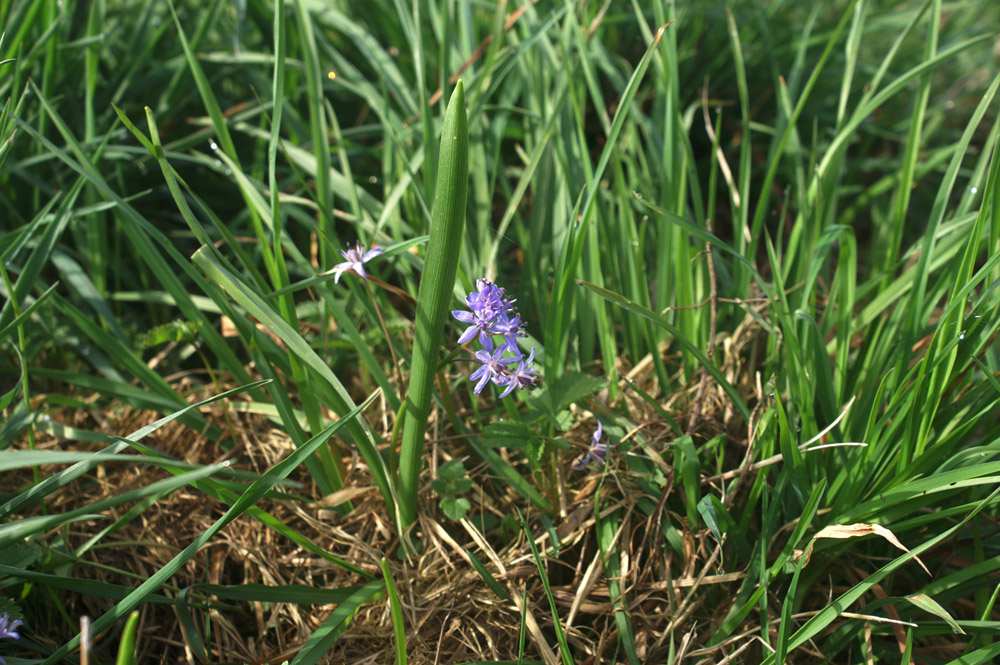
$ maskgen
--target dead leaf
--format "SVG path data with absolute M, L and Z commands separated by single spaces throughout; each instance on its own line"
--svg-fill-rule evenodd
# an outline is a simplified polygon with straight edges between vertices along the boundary
M 334 508 L 344 503 L 376 489 L 375 485 L 366 487 L 349 487 L 338 490 L 318 501 L 311 503 L 309 507 L 320 509 L 327 509 Z
M 850 525 L 830 525 L 822 529 L 815 535 L 814 539 L 826 538 L 839 539 L 855 538 L 871 535 L 878 535 L 885 539 L 897 548 L 905 552 L 910 552 L 895 536 L 890 530 L 880 525 L 858 523 Z M 914 560 L 924 569 L 927 574 L 931 575 L 930 571 L 918 557 L 914 556 Z

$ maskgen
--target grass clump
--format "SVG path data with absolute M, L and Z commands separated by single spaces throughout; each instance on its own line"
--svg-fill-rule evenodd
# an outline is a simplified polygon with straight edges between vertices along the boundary
M 0 645 L 7 661 L 363 662 L 992 663 L 1000 652 L 996 539 L 1000 380 L 1000 203 L 995 36 L 985 28 L 1000 10 L 925 0 L 887 8 L 863 0 L 799 7 L 789 3 L 345 3 L 40 2 L 4 4 L 0 193 L 7 220 L 0 228 L 0 474 L 0 626 L 22 621 Z

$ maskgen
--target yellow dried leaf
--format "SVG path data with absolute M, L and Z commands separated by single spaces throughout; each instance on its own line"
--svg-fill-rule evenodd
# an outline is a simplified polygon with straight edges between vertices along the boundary
M 890 530 L 880 525 L 874 524 L 857 523 L 849 525 L 830 525 L 822 529 L 815 535 L 814 539 L 826 538 L 839 539 L 856 538 L 871 535 L 876 535 L 880 536 L 902 551 L 909 553 L 908 549 L 900 542 Z M 931 572 L 918 557 L 913 557 L 929 576 Z

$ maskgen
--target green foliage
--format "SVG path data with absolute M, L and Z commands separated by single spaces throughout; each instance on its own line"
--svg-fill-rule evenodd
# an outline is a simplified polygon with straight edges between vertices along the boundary
M 14 646 L 47 663 L 69 662 L 79 640 L 69 608 L 102 607 L 94 629 L 115 636 L 140 604 L 171 612 L 196 659 L 213 660 L 218 614 L 248 634 L 258 629 L 240 604 L 337 605 L 313 633 L 299 635 L 296 663 L 320 662 L 366 604 L 388 599 L 399 663 L 421 623 L 404 612 L 387 564 L 349 560 L 268 503 L 313 501 L 368 482 L 381 496 L 381 522 L 420 542 L 420 493 L 429 483 L 450 521 L 444 525 L 493 601 L 517 609 L 504 659 L 561 644 L 559 658 L 668 662 L 685 658 L 805 662 L 808 644 L 834 662 L 855 662 L 861 644 L 880 661 L 941 660 L 941 644 L 956 647 L 952 662 L 992 662 L 997 656 L 996 590 L 982 583 L 1000 573 L 1000 549 L 988 535 L 997 518 L 1000 469 L 1000 171 L 995 3 L 845 1 L 833 3 L 529 3 L 436 1 L 61 2 L 5 2 L 0 52 L 0 414 L 0 612 L 23 618 L 35 638 Z M 544 375 L 539 389 L 496 402 L 468 386 L 470 355 L 451 346 L 459 331 L 448 316 L 480 276 L 502 282 L 516 302 Z M 174 571 L 203 568 L 199 548 L 217 544 L 221 528 L 246 515 L 248 526 L 356 579 L 336 588 L 251 582 L 171 588 Z M 182 492 L 218 502 L 219 512 L 161 561 L 128 535 L 149 510 Z M 251 467 L 236 428 L 246 416 L 285 434 L 291 443 L 276 466 Z M 483 542 L 505 563 L 531 555 L 542 583 L 532 599 L 461 531 L 482 516 Z M 616 430 L 604 469 L 569 472 L 570 463 L 589 442 L 595 415 Z M 385 247 L 366 281 L 351 273 L 333 282 L 337 251 L 356 243 Z M 827 525 L 878 524 L 911 549 L 903 556 L 882 538 L 813 539 Z M 576 610 L 570 626 L 555 585 L 578 587 L 584 572 L 605 613 Z M 162 447 L 179 435 L 217 446 L 231 466 Z M 115 495 L 96 496 L 106 476 L 126 467 L 150 471 Z M 124 406 L 159 414 L 149 426 L 111 429 Z M 901 638 L 885 623 L 853 619 L 895 615 L 918 625 Z M 548 607 L 551 618 L 528 640 L 528 606 Z M 431 445 L 450 459 L 432 480 L 422 475 Z M 352 502 L 339 501 L 336 519 L 351 523 Z M 132 646 L 125 627 L 120 662 L 134 658 Z M 142 573 L 118 568 L 121 560 L 143 561 Z M 931 578 L 910 562 L 914 555 L 930 562 Z M 288 580 L 301 571 L 275 563 Z M 680 581 L 680 595 L 656 585 Z
M 178 343 L 195 341 L 198 337 L 200 323 L 176 320 L 158 326 L 143 334 L 138 343 L 142 348 L 150 348 L 171 342 Z
M 467 472 L 461 460 L 453 459 L 440 466 L 438 470 L 438 476 L 432 483 L 432 487 L 440 496 L 439 506 L 444 514 L 450 519 L 456 521 L 463 519 L 471 508 L 471 504 L 468 499 L 459 496 L 470 491 L 473 485 L 473 480 L 467 476 Z
M 526 446 L 539 445 L 540 438 L 535 427 L 520 421 L 500 420 L 489 424 L 483 430 L 483 440 L 485 444 L 493 448 L 504 447 L 515 449 L 520 449 Z
M 14 600 L 4 596 L 0 596 L 0 614 L 7 614 L 11 621 L 20 620 L 24 620 L 24 615 L 20 607 L 16 604 Z
M 530 423 L 543 418 L 556 429 L 563 431 L 568 430 L 572 423 L 567 407 L 600 390 L 606 386 L 606 381 L 580 372 L 566 372 L 534 394 L 529 399 L 529 407 L 524 417 L 525 422 Z

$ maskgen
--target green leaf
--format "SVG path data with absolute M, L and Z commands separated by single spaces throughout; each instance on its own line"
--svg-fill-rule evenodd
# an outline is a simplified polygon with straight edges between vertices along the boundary
M 21 492 L 0 506 L 0 516 L 6 516 L 66 486 L 101 463 L 95 460 L 93 453 L 87 459 L 49 477 L 25 491 Z M 138 441 L 167 424 L 198 408 L 268 383 L 264 380 L 222 392 L 199 402 L 190 404 L 131 433 L 126 438 L 130 441 Z M 101 452 L 111 454 L 120 452 L 128 447 L 128 443 L 116 443 Z
M 750 412 L 737 390 L 730 383 L 715 365 L 692 342 L 682 335 L 679 330 L 663 318 L 647 308 L 616 293 L 581 280 L 577 280 L 578 284 L 590 290 L 623 309 L 646 319 L 669 332 L 681 346 L 685 348 L 704 367 L 731 399 L 734 407 L 739 412 L 746 422 L 751 422 Z
M 13 599 L 0 595 L 0 614 L 5 614 L 9 617 L 11 621 L 19 620 L 23 620 L 24 616 L 19 606 L 15 603 Z
M 469 178 L 468 161 L 469 141 L 463 82 L 459 80 L 449 103 L 443 125 L 431 230 L 423 272 L 418 292 L 414 344 L 402 437 L 398 487 L 401 528 L 408 526 L 416 519 L 417 497 L 422 460 L 422 452 L 431 402 L 434 377 L 455 282 L 463 239 Z
M 499 598 L 505 602 L 511 602 L 510 598 L 503 588 L 481 561 L 470 551 L 465 552 L 473 566 L 487 585 Z M 506 518 L 514 519 L 509 513 Z
M 904 597 L 906 600 L 915 606 L 944 620 L 955 634 L 966 634 L 959 624 L 953 618 L 948 611 L 929 595 L 923 593 L 919 593 Z
M 837 598 L 833 603 L 828 605 L 815 614 L 787 639 L 788 652 L 805 643 L 827 628 L 844 610 L 859 599 L 887 576 L 924 552 L 951 538 L 979 513 L 984 508 L 992 503 L 1000 493 L 1000 487 L 978 503 L 962 520 L 890 562 Z M 777 665 L 778 661 L 773 653 L 763 660 L 763 665 Z
M 20 369 L 19 378 L 9 391 L 0 396 L 0 412 L 4 411 L 12 404 L 14 399 L 18 396 L 22 387 L 26 382 L 27 376 L 27 367 L 22 353 L 20 349 L 17 345 L 11 345 L 11 349 L 15 352 L 19 360 L 19 365 Z M 0 336 L 1 341 L 3 336 Z
M 396 655 L 396 665 L 406 665 L 407 661 L 406 642 L 406 634 L 401 602 L 386 559 L 384 556 L 381 560 L 381 565 L 390 607 L 390 612 L 393 624 Z
M 251 584 L 228 585 L 198 584 L 190 588 L 227 600 L 250 602 L 281 603 L 292 603 L 300 605 L 321 604 L 338 604 L 343 602 L 362 587 L 352 586 L 329 589 L 306 585 L 290 584 L 278 586 L 250 583 Z
M 675 464 L 677 475 L 681 478 L 685 492 L 685 502 L 689 526 L 692 530 L 697 528 L 697 521 L 698 509 L 701 491 L 701 469 L 698 454 L 691 437 L 685 436 L 674 441 L 673 445 L 675 452 Z
M 446 516 L 455 521 L 459 521 L 464 518 L 472 506 L 469 501 L 463 497 L 443 497 L 438 504 Z
M 580 372 L 566 372 L 553 382 L 548 388 L 545 394 L 554 412 L 558 412 L 605 387 L 608 381 Z
M 13 414 L 9 415 L 6 421 L 0 429 L 0 450 L 4 449 L 20 436 L 20 435 L 32 422 L 36 417 L 39 412 L 29 412 L 21 405 L 16 408 Z
M 4 339 L 21 324 L 28 320 L 53 292 L 59 284 L 57 281 L 38 297 L 26 308 L 17 316 L 8 323 L 0 327 L 0 340 Z
M 466 470 L 460 459 L 453 459 L 441 466 L 438 471 L 438 478 L 432 482 L 432 486 L 439 495 L 446 496 L 455 496 L 467 492 L 472 488 L 473 482 L 467 475 Z
M 548 576 L 533 536 L 522 514 L 518 508 L 517 513 L 525 536 L 531 550 L 534 562 L 541 579 L 545 593 L 549 603 L 549 607 L 563 665 L 574 665 L 570 649 L 560 619 L 557 605 L 552 592 Z
M 327 384 L 330 390 L 324 392 L 331 402 L 330 406 L 340 415 L 353 409 L 353 402 L 346 389 L 324 360 L 318 355 L 300 333 L 279 316 L 266 301 L 247 284 L 220 263 L 211 251 L 203 247 L 193 255 L 193 260 L 204 273 L 218 284 L 242 307 L 282 340 L 291 352 Z M 346 424 L 354 442 L 365 459 L 390 513 L 394 513 L 394 499 L 385 463 L 375 444 L 372 434 L 365 425 L 348 418 Z M 324 482 L 337 483 L 338 479 L 328 478 Z M 322 455 L 329 456 L 329 449 L 323 448 Z
M 192 322 L 181 320 L 176 320 L 161 325 L 151 329 L 140 338 L 139 343 L 143 348 L 149 348 L 171 342 L 188 342 L 196 340 L 201 326 L 199 321 Z
M 460 459 L 452 459 L 441 466 L 438 471 L 438 477 L 448 482 L 458 480 L 466 476 L 466 471 Z
M 28 543 L 21 542 L 7 545 L 0 548 L 0 565 L 26 569 L 41 557 L 41 552 L 34 546 Z
M 721 543 L 722 539 L 722 534 L 711 495 L 706 495 L 698 502 L 697 507 L 698 512 L 701 516 L 703 521 L 717 541 Z
M 15 567 L 0 565 L 0 576 L 7 576 L 50 587 L 97 598 L 106 598 L 116 600 L 125 599 L 134 594 L 135 590 L 125 586 L 59 574 L 52 574 L 20 569 Z M 172 600 L 161 594 L 149 593 L 144 597 L 145 602 L 161 604 L 173 604 Z
M 489 424 L 483 431 L 483 443 L 492 448 L 505 447 L 515 449 L 520 449 L 527 445 L 537 445 L 540 440 L 535 428 L 518 421 L 508 420 L 501 420 Z

